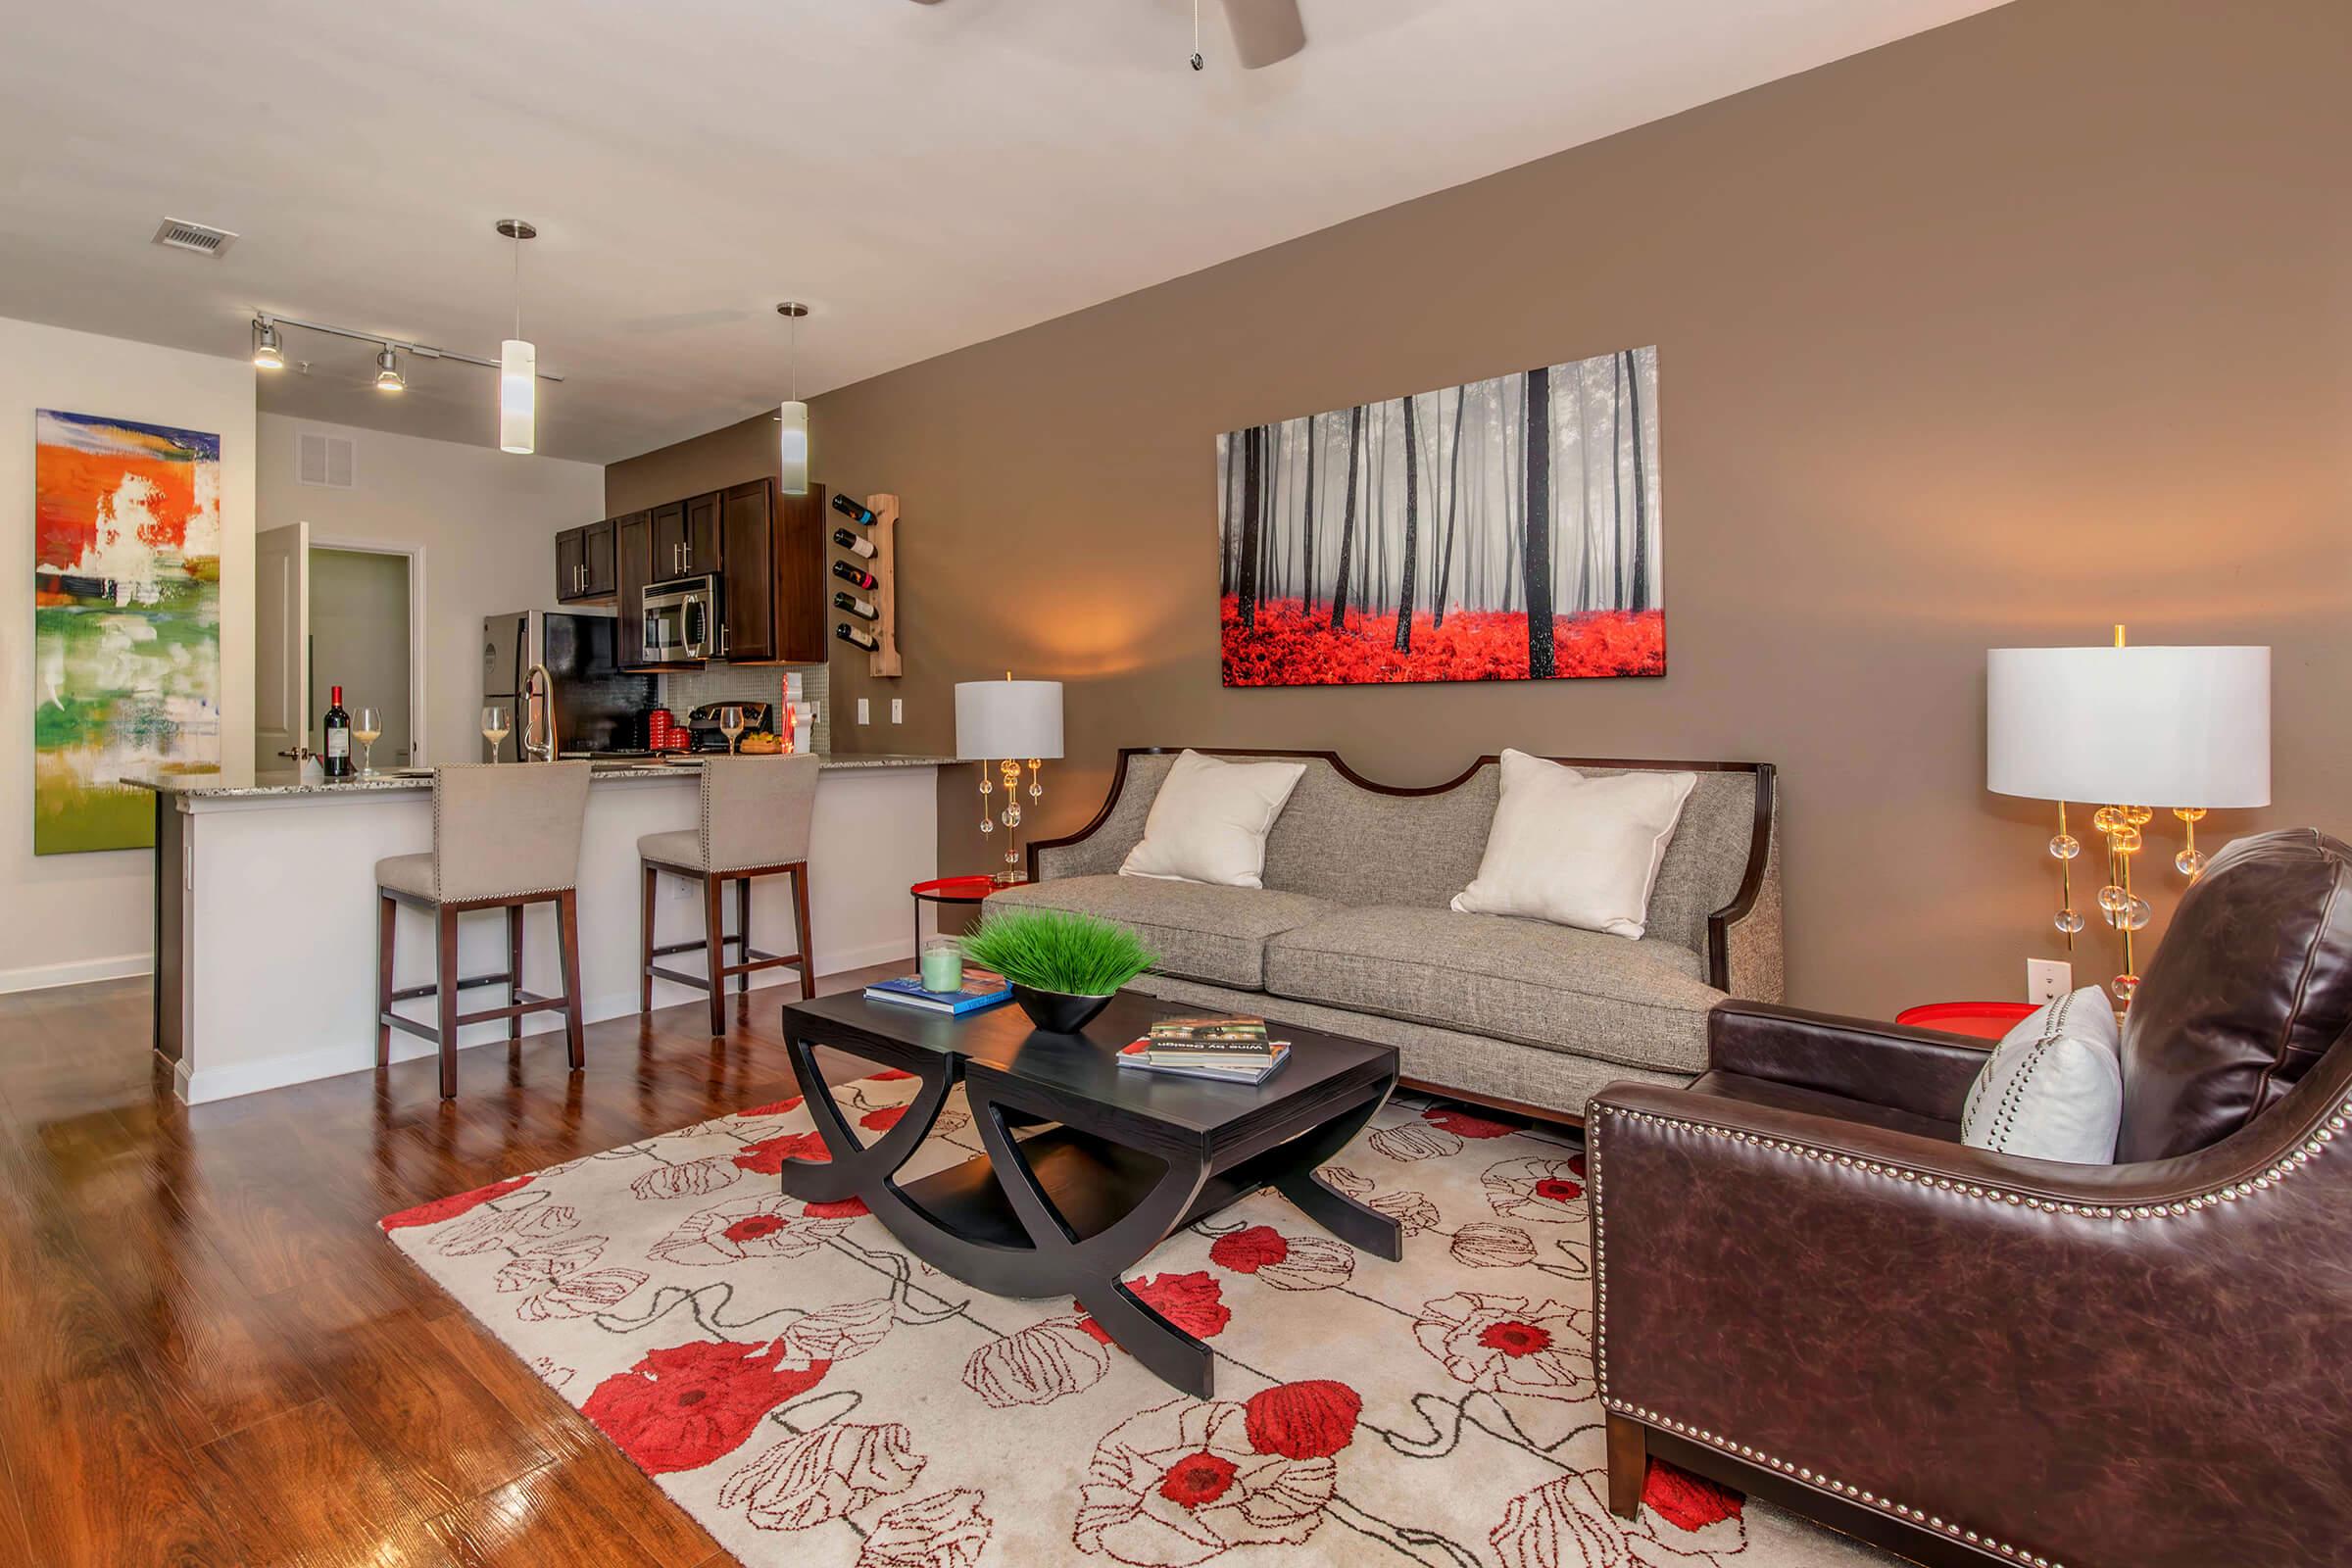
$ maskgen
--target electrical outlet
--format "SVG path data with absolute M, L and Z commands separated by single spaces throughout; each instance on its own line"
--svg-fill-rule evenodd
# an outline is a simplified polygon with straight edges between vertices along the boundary
M 2028 1001 L 2036 1004 L 2047 1004 L 2072 992 L 2072 963 L 2063 960 L 2030 959 L 2027 963 L 2027 979 Z
M 895 697 L 891 701 L 891 722 L 895 725 L 903 722 L 903 700 Z
M 857 724 L 865 725 L 870 722 L 869 702 L 867 698 L 861 697 L 857 700 Z

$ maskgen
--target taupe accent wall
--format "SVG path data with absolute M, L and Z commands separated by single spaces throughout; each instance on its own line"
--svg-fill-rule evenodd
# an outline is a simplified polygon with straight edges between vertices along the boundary
M 2338 0 L 2025 0 L 1934 32 L 830 394 L 814 402 L 816 471 L 833 488 L 903 495 L 902 680 L 870 680 L 861 656 L 833 661 L 841 750 L 950 749 L 953 682 L 1014 672 L 1066 681 L 1071 758 L 1050 768 L 1042 827 L 1060 832 L 1092 815 L 1120 744 L 1333 747 L 1376 779 L 1430 783 L 1505 745 L 1552 755 L 1767 760 L 1781 765 L 1790 1000 L 1880 1014 L 1920 1000 L 2021 995 L 2027 956 L 2061 956 L 2049 809 L 1983 790 L 1984 650 L 1993 645 L 2102 642 L 2119 619 L 2137 642 L 2265 642 L 2275 647 L 2275 807 L 2211 818 L 2207 841 L 2286 822 L 2352 832 L 2352 392 L 2351 7 Z M 1654 342 L 1660 348 L 1668 675 L 1657 680 L 1226 692 L 1218 686 L 1214 436 L 1225 429 Z M 612 469 L 615 508 L 727 479 L 773 436 L 766 416 Z M 968 768 L 943 782 L 943 851 L 951 868 L 982 866 Z M 2180 827 L 2159 820 L 2139 879 L 2170 909 Z M 2094 918 L 2075 957 L 2079 984 L 2115 971 L 2114 935 Z M 890 695 L 906 698 L 906 725 L 884 724 Z M 862 693 L 878 722 L 849 722 Z

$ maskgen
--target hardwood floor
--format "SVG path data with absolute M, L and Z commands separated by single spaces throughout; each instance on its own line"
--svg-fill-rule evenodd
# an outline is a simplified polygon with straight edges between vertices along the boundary
M 0 997 L 0 1562 L 48 1568 L 305 1564 L 717 1568 L 733 1560 L 572 1410 L 384 1242 L 375 1222 L 383 1213 L 797 1092 L 776 1028 L 783 988 L 730 998 L 730 1034 L 712 1040 L 704 1002 L 589 1027 L 587 1071 L 566 1071 L 562 1032 L 461 1054 L 459 1100 L 440 1101 L 433 1059 L 191 1108 L 178 1104 L 148 1048 L 149 988 L 140 980 Z M 863 972 L 831 977 L 824 991 L 864 984 Z M 864 1071 L 842 1057 L 827 1074 Z

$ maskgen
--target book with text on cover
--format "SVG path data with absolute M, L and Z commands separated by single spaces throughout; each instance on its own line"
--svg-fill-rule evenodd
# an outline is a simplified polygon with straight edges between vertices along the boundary
M 951 993 L 925 991 L 917 974 L 869 984 L 862 993 L 867 1000 L 916 1007 L 958 1016 L 1012 1000 L 1011 986 L 997 972 L 966 965 L 961 990 Z
M 1273 1042 L 1267 1054 L 1256 1061 L 1227 1065 L 1189 1059 L 1175 1061 L 1159 1058 L 1153 1042 L 1148 1039 L 1138 1039 L 1122 1049 L 1117 1058 L 1119 1068 L 1250 1086 L 1264 1082 L 1287 1061 L 1291 1049 L 1290 1042 Z

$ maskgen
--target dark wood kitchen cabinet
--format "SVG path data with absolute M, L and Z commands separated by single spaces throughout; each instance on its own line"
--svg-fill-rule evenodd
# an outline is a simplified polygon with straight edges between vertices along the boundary
M 734 662 L 822 662 L 827 656 L 824 605 L 824 488 L 812 485 L 808 496 L 782 496 L 772 479 L 762 478 L 718 492 L 724 563 L 721 658 Z
M 563 531 L 555 537 L 559 603 L 604 602 L 612 600 L 616 594 L 615 546 L 615 520 L 610 519 Z
M 644 623 L 641 600 L 645 588 L 656 579 L 653 569 L 655 558 L 650 514 L 641 512 L 614 519 L 614 550 L 617 618 L 617 662 L 625 668 L 644 664 Z
M 722 567 L 718 492 L 654 507 L 650 514 L 655 581 L 667 581 L 685 577 L 720 574 Z

